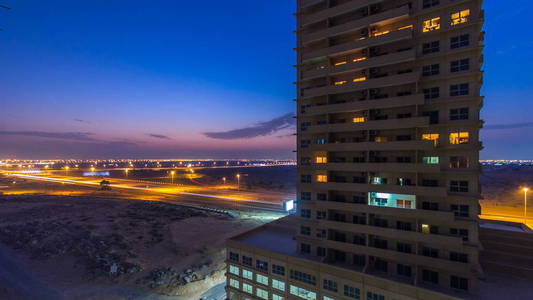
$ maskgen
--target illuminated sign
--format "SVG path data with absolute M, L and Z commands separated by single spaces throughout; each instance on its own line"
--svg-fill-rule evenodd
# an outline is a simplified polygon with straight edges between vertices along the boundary
M 98 177 L 103 176 L 110 176 L 110 174 L 107 170 L 106 172 L 85 172 L 84 171 L 83 176 L 91 177 L 98 176 Z
M 295 200 L 286 200 L 285 202 L 284 200 L 283 206 L 285 211 L 291 213 L 289 212 L 294 212 L 296 208 L 296 205 Z

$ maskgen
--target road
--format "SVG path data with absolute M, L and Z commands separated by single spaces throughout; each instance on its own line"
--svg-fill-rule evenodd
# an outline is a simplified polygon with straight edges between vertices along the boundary
M 161 201 L 170 202 L 177 204 L 218 209 L 224 209 L 228 210 L 239 209 L 255 209 L 278 212 L 282 212 L 282 205 L 284 200 L 290 199 L 290 194 L 271 192 L 254 192 L 238 190 L 227 187 L 215 186 L 211 187 L 201 186 L 160 183 L 130 179 L 118 178 L 105 178 L 111 183 L 110 186 L 113 190 L 120 190 L 134 192 L 140 196 L 148 194 L 152 196 L 157 195 L 161 196 Z M 53 175 L 40 175 L 13 173 L 9 175 L 21 179 L 62 184 L 99 187 L 101 179 L 92 177 L 80 177 Z

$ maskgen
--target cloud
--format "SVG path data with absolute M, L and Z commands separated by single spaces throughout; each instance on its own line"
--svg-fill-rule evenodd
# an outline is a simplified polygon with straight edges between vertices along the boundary
M 75 118 L 76 119 L 72 119 L 75 121 L 81 123 L 91 124 L 91 122 L 86 120 Z
M 484 126 L 484 129 L 489 130 L 493 130 L 512 129 L 517 129 L 522 128 L 533 127 L 533 122 L 525 122 L 523 123 L 516 123 L 506 124 L 488 125 Z
M 145 134 L 148 136 L 154 138 L 161 139 L 170 140 L 171 138 L 167 136 L 159 134 L 147 133 L 149 134 Z
M 236 139 L 252 138 L 262 136 L 267 136 L 288 128 L 294 128 L 296 124 L 296 121 L 293 113 L 289 113 L 284 115 L 265 122 L 261 122 L 254 125 L 248 127 L 221 132 L 208 132 L 202 133 L 207 137 L 215 139 L 223 139 L 227 140 Z
M 34 131 L 0 131 L 0 135 L 9 136 L 17 136 L 38 137 L 56 139 L 68 140 L 79 141 L 95 141 L 92 137 L 93 133 L 87 132 L 56 132 Z

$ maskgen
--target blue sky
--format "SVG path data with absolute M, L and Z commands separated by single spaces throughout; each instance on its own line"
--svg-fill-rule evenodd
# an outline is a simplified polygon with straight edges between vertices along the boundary
M 294 34 L 294 1 L 279 0 L 189 1 L 24 1 L 2 0 L 13 9 L 0 12 L 0 66 L 0 157 L 91 157 L 292 157 L 295 144 L 290 132 L 294 122 L 285 116 L 294 111 Z M 512 11 L 504 1 L 486 0 L 485 101 L 483 115 L 488 129 L 482 132 L 486 148 L 482 153 L 482 158 L 533 158 L 533 143 L 528 134 L 533 127 L 529 114 L 533 111 L 531 78 L 527 71 L 532 68 L 533 33 L 527 15 L 533 5 L 526 0 L 515 0 Z M 235 138 L 235 130 L 239 132 L 256 133 L 243 138 Z M 223 138 L 214 138 L 218 132 L 230 132 Z M 503 123 L 512 128 L 499 129 Z

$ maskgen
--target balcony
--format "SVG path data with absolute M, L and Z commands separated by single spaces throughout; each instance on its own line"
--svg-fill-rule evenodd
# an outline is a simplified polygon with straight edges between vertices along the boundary
M 434 164 L 433 165 L 429 164 L 403 163 L 326 163 L 324 164 L 314 164 L 307 166 L 301 166 L 302 169 L 324 170 L 328 171 L 351 172 L 398 172 L 398 170 L 408 173 L 441 173 L 440 165 Z
M 306 15 L 302 16 L 300 21 L 303 26 L 323 20 L 327 18 L 331 17 L 361 8 L 368 6 L 373 4 L 382 2 L 384 0 L 354 0 L 331 8 L 330 8 L 311 14 Z M 317 0 L 307 0 L 302 3 L 302 8 L 310 6 L 321 2 L 323 1 Z
M 414 117 L 412 118 L 396 119 L 373 121 L 364 122 L 360 123 L 349 123 L 333 124 L 319 125 L 309 126 L 305 132 L 313 134 L 317 133 L 340 132 L 349 132 L 365 130 L 375 130 L 398 129 L 412 128 L 425 127 L 429 126 L 430 122 L 428 117 Z
M 409 7 L 407 5 L 400 7 L 369 16 L 326 29 L 308 34 L 302 34 L 301 37 L 302 43 L 305 44 L 332 36 L 359 30 L 371 26 L 382 26 L 408 18 L 410 11 Z
M 345 202 L 325 201 L 315 201 L 316 209 L 325 210 L 329 209 L 349 212 L 386 215 L 398 218 L 416 218 L 431 219 L 437 223 L 450 224 L 455 221 L 454 212 L 416 209 L 404 209 L 387 207 L 377 206 L 370 206 L 366 204 L 361 204 Z
M 326 228 L 340 231 L 344 231 L 360 233 L 385 237 L 393 239 L 397 239 L 400 235 L 402 240 L 407 240 L 419 243 L 425 243 L 446 246 L 446 247 L 463 248 L 463 238 L 450 236 L 434 234 L 428 234 L 415 231 L 410 231 L 400 230 L 393 228 L 387 228 L 374 226 L 332 221 L 324 220 L 320 220 L 318 224 L 320 228 Z
M 316 97 L 331 94 L 346 93 L 355 91 L 368 89 L 402 85 L 405 84 L 417 82 L 420 78 L 420 72 L 411 72 L 409 73 L 390 75 L 382 77 L 355 82 L 351 82 L 340 85 L 329 85 L 321 87 L 307 88 L 304 92 L 302 98 Z
M 383 44 L 391 43 L 405 40 L 412 39 L 413 33 L 411 29 L 404 29 L 391 32 L 387 34 L 366 38 L 362 39 L 358 39 L 353 41 L 325 48 L 316 50 L 302 54 L 302 60 L 307 60 L 318 57 L 332 55 L 334 54 L 339 55 L 357 51 L 369 47 L 377 46 Z
M 415 60 L 416 54 L 414 50 L 405 51 L 397 52 L 379 56 L 373 57 L 360 61 L 347 63 L 342 65 L 328 67 L 328 68 L 312 70 L 303 72 L 303 80 L 316 79 L 314 78 L 324 77 L 327 75 L 336 75 L 341 73 L 353 71 L 357 71 L 372 67 L 381 67 L 387 65 L 392 65 Z
M 432 266 L 435 268 L 452 272 L 455 274 L 466 274 L 470 275 L 472 267 L 471 264 L 456 262 L 440 258 L 434 258 L 415 254 L 404 253 L 389 249 L 382 249 L 341 242 L 329 240 L 322 241 L 326 247 L 336 249 L 350 253 L 364 254 L 382 258 L 413 265 L 421 265 Z
M 404 194 L 420 196 L 437 197 L 444 197 L 448 196 L 447 188 L 438 186 L 439 187 L 413 186 L 405 186 L 389 184 L 368 184 L 350 183 L 328 182 L 322 183 L 314 183 L 310 184 L 314 189 L 339 191 L 354 192 L 374 192 L 385 193 Z M 305 186 L 303 182 L 302 186 Z
M 423 150 L 435 150 L 435 143 L 432 141 L 422 140 L 420 141 L 406 141 L 384 142 L 371 142 L 349 143 L 339 143 L 317 144 L 309 145 L 308 149 L 312 151 L 396 151 Z
M 382 109 L 424 104 L 424 94 L 419 94 L 417 95 L 413 95 L 397 97 L 384 98 L 380 99 L 359 101 L 358 100 L 344 103 L 332 104 L 318 105 L 306 108 L 304 114 L 310 116 L 336 113 L 353 112 L 357 111 L 375 109 Z

